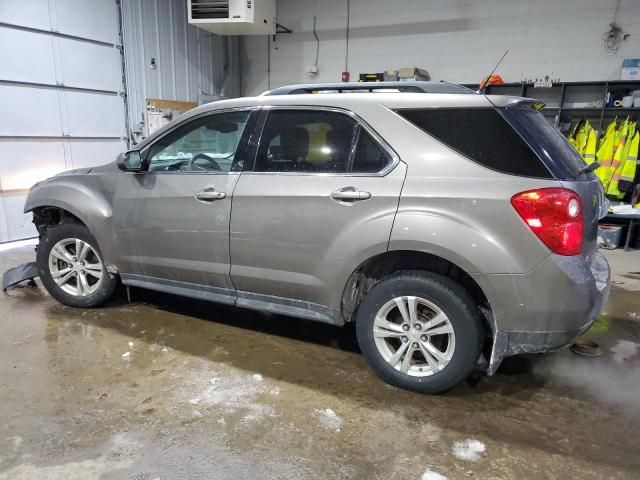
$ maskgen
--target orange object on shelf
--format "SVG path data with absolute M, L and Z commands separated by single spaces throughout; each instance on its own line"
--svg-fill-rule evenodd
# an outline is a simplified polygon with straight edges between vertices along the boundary
M 502 84 L 505 83 L 501 76 L 496 74 L 493 74 L 488 77 L 483 78 L 480 83 L 479 85 L 486 87 L 488 85 Z

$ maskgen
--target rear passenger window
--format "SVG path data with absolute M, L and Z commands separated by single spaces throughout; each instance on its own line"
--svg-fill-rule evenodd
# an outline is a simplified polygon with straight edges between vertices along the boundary
M 389 154 L 368 132 L 361 128 L 359 134 L 358 142 L 353 163 L 352 172 L 357 173 L 373 173 L 380 172 L 393 160 Z
M 517 133 L 494 108 L 435 108 L 433 109 L 416 109 L 398 110 L 399 114 L 432 136 L 473 160 L 487 167 L 504 173 L 543 178 L 552 178 L 548 169 Z
M 375 173 L 384 169 L 392 160 L 390 154 L 363 128 L 351 117 L 342 113 L 319 110 L 275 110 L 269 112 L 259 145 L 254 171 L 261 172 L 356 173 Z
M 276 110 L 269 113 L 262 135 L 254 170 L 260 172 L 298 172 L 343 173 L 348 171 L 354 135 L 357 124 L 354 120 L 346 115 L 334 112 L 322 111 Z

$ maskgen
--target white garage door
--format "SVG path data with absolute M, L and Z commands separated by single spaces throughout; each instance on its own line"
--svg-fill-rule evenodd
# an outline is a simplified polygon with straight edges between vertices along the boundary
M 123 91 L 118 9 L 115 0 L 0 0 L 0 243 L 37 235 L 30 216 L 22 213 L 27 192 L 33 183 L 65 170 L 103 164 L 113 160 L 118 153 L 126 148 L 125 109 Z

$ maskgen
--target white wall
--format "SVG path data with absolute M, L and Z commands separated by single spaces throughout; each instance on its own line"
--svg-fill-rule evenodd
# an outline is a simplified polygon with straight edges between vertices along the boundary
M 498 71 L 507 82 L 550 75 L 565 81 L 619 79 L 622 58 L 640 58 L 640 0 L 620 0 L 616 20 L 624 31 L 631 34 L 616 54 L 605 53 L 602 37 L 614 15 L 617 0 L 350 0 L 349 69 L 353 81 L 359 72 L 381 72 L 388 68 L 415 66 L 427 68 L 434 80 L 445 80 L 461 83 L 476 83 L 488 73 L 507 48 L 510 52 Z M 274 87 L 290 83 L 339 81 L 345 66 L 347 0 L 277 0 L 277 22 L 294 30 L 293 34 L 280 34 L 274 43 L 263 36 L 242 38 L 242 95 L 252 95 Z M 305 73 L 305 66 L 313 65 L 316 45 L 312 33 L 313 15 L 317 15 L 317 33 L 320 38 L 319 73 L 315 76 Z M 267 51 L 271 54 L 270 82 L 267 72 Z

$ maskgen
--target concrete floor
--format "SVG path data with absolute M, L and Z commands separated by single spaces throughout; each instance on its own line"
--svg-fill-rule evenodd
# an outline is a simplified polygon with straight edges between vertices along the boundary
M 40 288 L 20 288 L 0 297 L 0 479 L 205 479 L 270 478 L 497 479 L 525 478 L 640 479 L 640 252 L 608 252 L 614 271 L 614 290 L 605 314 L 587 335 L 600 342 L 604 354 L 598 358 L 578 357 L 569 351 L 506 363 L 497 376 L 483 379 L 475 388 L 465 384 L 444 396 L 419 396 L 387 386 L 370 371 L 357 349 L 352 328 L 345 329 L 138 291 L 129 305 L 123 297 L 104 309 L 76 310 L 58 304 Z M 0 253 L 0 271 L 33 258 L 32 246 Z

